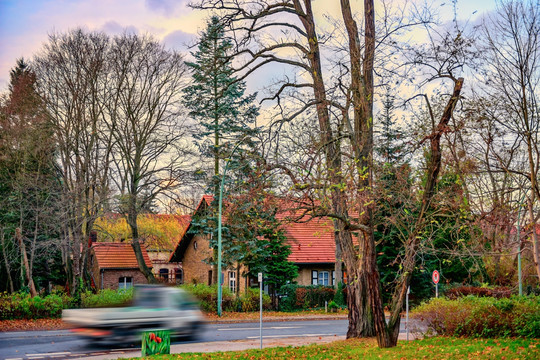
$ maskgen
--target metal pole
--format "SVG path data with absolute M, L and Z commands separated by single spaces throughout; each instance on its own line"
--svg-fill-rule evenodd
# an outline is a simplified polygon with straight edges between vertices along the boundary
M 219 196 L 218 215 L 218 264 L 217 268 L 218 274 L 217 273 L 218 283 L 218 296 L 217 313 L 220 318 L 222 314 L 222 286 L 221 281 L 222 261 L 221 257 L 222 253 L 222 200 L 223 184 L 223 180 L 225 177 L 224 173 L 222 180 L 220 188 Z
M 410 285 L 407 290 L 406 297 L 406 339 L 408 342 L 409 338 L 409 301 Z
M 436 285 L 436 298 L 438 298 L 438 282 Z
M 263 282 L 261 278 L 260 281 L 260 349 L 264 348 L 263 347 L 262 328 L 262 322 L 263 304 Z
M 221 279 L 222 265 L 222 211 L 223 191 L 226 174 L 230 162 L 230 158 L 226 163 L 220 185 L 218 205 L 218 252 L 217 256 L 218 266 L 217 272 L 218 270 L 218 287 L 217 312 L 218 316 L 222 316 L 222 283 Z M 230 154 L 231 158 L 234 153 L 247 137 L 245 137 L 239 141 Z
M 524 199 L 525 195 L 524 195 L 521 200 L 519 204 L 518 211 L 517 230 L 518 248 L 517 260 L 518 262 L 518 276 L 519 296 L 523 295 L 522 277 L 521 264 L 521 241 L 520 218 L 521 212 L 522 202 Z

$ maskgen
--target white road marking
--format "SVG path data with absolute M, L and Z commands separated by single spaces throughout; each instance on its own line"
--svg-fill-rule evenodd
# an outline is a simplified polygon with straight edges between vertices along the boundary
M 22 358 L 7 358 L 4 360 L 22 360 Z
M 251 328 L 230 328 L 216 329 L 219 331 L 234 331 L 239 330 L 237 331 L 244 330 L 258 330 L 261 328 L 257 327 L 253 327 Z M 263 330 L 268 329 L 291 329 L 302 328 L 299 326 L 295 326 L 297 327 L 290 326 L 292 327 L 263 327 Z
M 61 355 L 68 355 L 72 353 L 70 352 L 57 352 L 53 353 L 40 353 L 26 354 L 27 357 L 34 356 L 44 356 Z
M 302 334 L 300 335 L 270 335 L 264 336 L 263 334 L 263 338 L 279 338 L 298 337 L 308 337 L 327 336 L 332 336 L 336 334 Z M 253 336 L 251 337 L 247 337 L 247 339 L 258 339 L 261 337 L 257 336 Z

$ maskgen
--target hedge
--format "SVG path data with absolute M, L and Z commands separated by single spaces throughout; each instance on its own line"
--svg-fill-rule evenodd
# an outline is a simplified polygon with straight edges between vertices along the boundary
M 0 296 L 0 320 L 25 319 L 56 318 L 60 318 L 63 308 L 69 308 L 71 304 L 71 297 L 63 294 L 51 294 L 44 297 L 36 296 L 32 298 L 28 293 L 13 293 L 15 294 L 2 293 Z
M 32 298 L 28 293 L 22 292 L 12 294 L 4 293 L 0 294 L 0 320 L 27 319 L 56 318 L 60 318 L 63 309 L 78 307 L 74 299 L 70 296 L 64 293 L 55 293 L 44 296 L 36 296 Z M 126 306 L 131 300 L 133 295 L 133 290 L 114 290 L 106 289 L 99 291 L 96 295 L 88 291 L 81 295 L 81 308 Z
M 324 307 L 326 302 L 329 302 L 333 300 L 335 296 L 335 288 L 324 286 L 304 286 L 293 284 L 288 284 L 281 287 L 280 292 L 281 295 L 279 305 L 279 311 L 285 311 L 306 310 L 308 309 Z
M 259 290 L 248 288 L 246 293 L 242 294 L 237 298 L 234 295 L 227 287 L 222 287 L 222 311 L 239 311 L 243 312 L 258 311 L 260 301 L 259 294 Z M 210 286 L 203 284 L 187 284 L 180 287 L 184 289 L 192 294 L 199 300 L 199 304 L 202 310 L 206 312 L 217 312 L 217 285 Z M 263 294 L 263 309 L 270 309 L 271 305 L 271 299 L 267 294 Z
M 434 299 L 421 305 L 413 311 L 412 318 L 417 319 L 427 326 L 427 334 L 435 334 L 451 336 L 461 336 L 477 338 L 511 337 L 540 338 L 540 297 L 534 296 L 514 296 L 510 298 L 502 298 L 466 296 L 454 300 L 445 298 Z

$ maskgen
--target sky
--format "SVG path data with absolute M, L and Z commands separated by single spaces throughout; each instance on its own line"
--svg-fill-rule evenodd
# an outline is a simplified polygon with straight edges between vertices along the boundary
M 79 27 L 91 30 L 103 31 L 111 35 L 118 34 L 126 30 L 137 33 L 148 33 L 164 43 L 166 47 L 187 52 L 189 46 L 195 42 L 198 33 L 205 28 L 205 20 L 210 14 L 192 10 L 187 6 L 190 0 L 0 0 L 0 92 L 7 89 L 10 69 L 14 67 L 17 59 L 22 57 L 29 59 L 38 52 L 46 41 L 49 34 L 56 32 L 62 32 Z M 459 0 L 458 5 L 458 13 L 461 18 L 474 20 L 481 13 L 495 8 L 495 0 Z M 314 0 L 314 7 L 318 17 L 326 13 L 339 17 L 339 0 Z M 363 0 L 351 0 L 352 7 L 359 7 Z M 438 3 L 448 5 L 452 1 L 434 0 Z M 390 0 L 400 2 L 405 0 Z

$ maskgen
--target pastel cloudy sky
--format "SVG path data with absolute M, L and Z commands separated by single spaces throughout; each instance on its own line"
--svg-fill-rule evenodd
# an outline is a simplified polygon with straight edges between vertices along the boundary
M 149 33 L 164 42 L 165 46 L 183 51 L 187 49 L 186 45 L 194 42 L 197 34 L 204 26 L 204 20 L 209 14 L 191 10 L 187 5 L 190 0 L 0 0 L 0 91 L 6 90 L 9 77 L 9 71 L 14 65 L 17 58 L 24 57 L 30 59 L 41 47 L 51 32 L 61 32 L 78 27 L 83 27 L 90 30 L 101 30 L 109 34 L 119 34 L 125 29 L 140 33 Z M 495 8 L 495 0 L 460 0 L 458 6 L 461 16 L 470 19 L 485 11 Z M 318 0 L 314 2 L 318 14 L 327 13 L 338 15 L 339 0 Z M 363 1 L 351 0 L 353 6 Z M 440 0 L 441 4 L 451 2 Z

